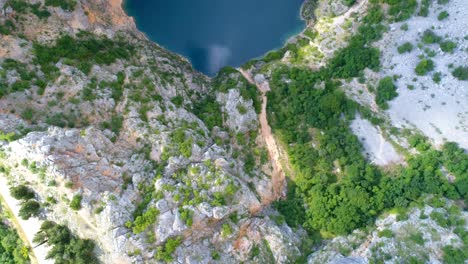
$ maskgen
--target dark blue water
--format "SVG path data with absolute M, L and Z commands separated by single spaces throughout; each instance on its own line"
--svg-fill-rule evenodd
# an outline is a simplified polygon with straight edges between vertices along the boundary
M 304 22 L 300 20 L 299 13 L 303 0 L 127 0 L 125 4 L 126 11 L 135 18 L 137 26 L 143 32 L 152 40 L 172 51 L 183 55 L 189 59 L 197 70 L 212 76 L 222 67 L 227 65 L 237 67 L 250 60 L 263 55 L 270 50 L 281 47 L 287 38 L 301 30 L 304 26 Z

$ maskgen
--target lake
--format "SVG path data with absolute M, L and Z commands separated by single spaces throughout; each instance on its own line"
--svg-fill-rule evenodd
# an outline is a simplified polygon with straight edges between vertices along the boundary
M 210 76 L 215 75 L 218 70 L 227 65 L 237 67 L 254 58 L 260 57 L 272 49 L 280 48 L 289 37 L 301 31 L 305 26 L 305 22 L 301 20 L 299 14 L 303 0 L 125 0 L 125 8 L 128 14 L 134 17 L 139 30 L 143 32 L 152 40 L 169 50 L 187 57 L 196 69 Z

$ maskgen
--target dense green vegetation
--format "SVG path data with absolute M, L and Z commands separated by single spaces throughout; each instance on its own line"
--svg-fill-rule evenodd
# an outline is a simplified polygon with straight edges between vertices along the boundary
M 284 215 L 287 222 L 293 226 L 303 225 L 310 231 L 320 231 L 324 234 L 345 234 L 372 223 L 381 212 L 393 208 L 404 208 L 425 193 L 446 196 L 453 199 L 465 197 L 466 184 L 463 180 L 453 185 L 448 182 L 439 169 L 446 160 L 442 158 L 442 153 L 431 149 L 429 144 L 422 138 L 411 141 L 413 147 L 419 150 L 420 154 L 407 159 L 408 166 L 395 168 L 391 173 L 382 171 L 377 167 L 368 163 L 362 155 L 362 147 L 358 139 L 349 129 L 350 122 L 357 112 L 366 115 L 366 110 L 347 98 L 341 90 L 340 85 L 334 78 L 343 78 L 358 77 L 364 68 L 379 69 L 379 51 L 369 47 L 370 43 L 380 38 L 384 29 L 380 24 L 385 16 L 379 7 L 375 6 L 370 8 L 357 35 L 351 38 L 348 46 L 336 52 L 328 66 L 316 71 L 299 68 L 279 67 L 274 70 L 270 84 L 272 90 L 268 95 L 269 100 L 268 109 L 270 123 L 276 134 L 288 149 L 289 158 L 295 173 L 294 180 L 297 187 L 288 193 L 290 203 L 279 201 L 275 205 Z M 385 108 L 386 102 L 397 96 L 396 89 L 392 77 L 385 77 L 378 84 L 376 98 L 378 104 Z M 433 34 L 426 32 L 424 38 L 426 43 L 435 43 L 441 41 Z M 394 8 L 417 2 L 391 1 Z M 427 59 L 421 73 L 433 70 Z M 410 14 L 415 11 L 415 6 L 410 8 Z M 393 19 L 406 19 L 404 15 Z M 322 82 L 326 87 L 318 89 Z
M 75 0 L 45 0 L 45 4 L 46 6 L 61 7 L 63 10 L 68 11 L 73 11 L 77 3 Z
M 10 20 L 6 20 L 2 23 L 4 24 L 0 24 L 0 34 L 5 35 L 9 35 L 15 31 L 16 27 L 12 21 Z
M 14 229 L 8 224 L 8 220 L 7 216 L 2 215 L 7 215 L 0 204 L 0 222 L 0 263 L 9 264 L 25 264 L 29 263 L 29 250 L 27 246 L 23 242 L 18 235 L 15 229 Z
M 51 221 L 44 221 L 42 224 L 39 232 L 35 236 L 33 242 L 35 243 L 42 244 L 46 243 L 51 248 L 47 255 L 47 259 L 53 259 L 57 263 L 80 263 L 95 264 L 100 263 L 94 253 L 95 244 L 92 240 L 79 238 L 70 231 L 68 227 L 56 223 Z
M 220 104 L 216 100 L 213 96 L 208 95 L 200 100 L 195 102 L 192 110 L 193 110 L 194 114 L 198 116 L 205 124 L 211 131 L 215 126 L 219 127 L 223 127 L 223 122 L 221 108 Z
M 461 197 L 465 199 L 465 203 L 468 203 L 468 154 L 466 154 L 462 148 L 458 147 L 458 145 L 454 143 L 446 143 L 443 148 L 442 153 L 442 160 L 444 165 L 446 169 L 456 177 L 454 184 L 457 190 Z
M 5 224 L 0 220 L 0 262 L 6 264 L 18 264 L 29 263 L 29 251 L 17 234 L 15 230 Z
M 270 102 L 269 106 L 271 123 L 279 137 L 289 146 L 288 153 L 296 174 L 295 178 L 298 188 L 298 195 L 306 206 L 305 226 L 313 230 L 320 230 L 336 234 L 343 234 L 368 224 L 384 209 L 396 207 L 404 207 L 424 193 L 445 195 L 455 199 L 463 194 L 447 182 L 439 170 L 441 163 L 439 151 L 427 150 L 422 154 L 408 160 L 408 167 L 399 169 L 394 177 L 389 177 L 375 167 L 367 163 L 361 153 L 361 146 L 357 138 L 349 129 L 349 123 L 357 108 L 355 104 L 347 99 L 337 88 L 335 84 L 328 82 L 325 89 L 313 89 L 313 81 L 319 81 L 317 74 L 308 70 L 290 69 L 280 69 L 274 74 L 272 83 L 273 91 L 269 95 Z M 303 216 L 291 216 L 301 211 L 290 206 L 285 216 L 299 219 Z M 281 82 L 282 76 L 288 76 L 293 79 L 288 83 Z M 416 142 L 415 147 L 422 143 Z
M 6 58 L 1 65 L 2 70 L 0 70 L 0 98 L 11 93 L 22 91 L 30 88 L 34 85 L 40 88 L 43 87 L 43 81 L 36 73 L 33 69 L 31 69 L 25 64 L 9 58 Z M 16 74 L 19 78 L 14 82 L 8 85 L 5 80 L 6 80 L 7 73 L 12 73 Z
M 34 217 L 38 216 L 41 208 L 41 206 L 35 199 L 35 192 L 30 188 L 23 185 L 18 185 L 18 186 L 10 188 L 10 192 L 11 196 L 18 200 L 22 200 L 21 205 L 18 216 L 25 220 L 29 219 L 30 217 Z M 27 160 L 23 160 L 23 165 L 27 166 L 29 165 Z M 28 166 L 33 169 L 36 167 L 33 165 Z
M 135 221 L 133 222 L 132 227 L 133 233 L 137 234 L 141 233 L 147 229 L 151 224 L 155 223 L 156 220 L 160 212 L 156 209 L 154 208 L 149 208 L 146 212 L 141 215 L 136 217 Z
M 129 59 L 133 51 L 133 47 L 122 39 L 118 40 L 112 40 L 102 36 L 96 36 L 90 33 L 82 31 L 74 37 L 67 35 L 62 36 L 56 40 L 55 45 L 45 45 L 37 43 L 34 44 L 35 63 L 39 64 L 43 73 L 46 75 L 49 80 L 54 80 L 58 74 L 58 69 L 55 65 L 59 60 L 63 58 L 65 63 L 76 67 L 86 74 L 90 72 L 92 65 L 108 65 L 114 62 L 118 59 Z M 88 58 L 85 60 L 82 58 Z
M 414 13 L 415 12 L 418 5 L 418 2 L 415 0 L 381 0 L 381 2 L 389 4 L 390 6 L 388 13 L 393 20 L 397 21 L 401 21 L 409 19 Z
M 466 66 L 460 66 L 456 68 L 452 73 L 453 76 L 460 80 L 468 80 L 468 67 Z
M 18 13 L 21 14 L 31 13 L 35 15 L 39 18 L 47 18 L 51 15 L 49 11 L 43 6 L 39 3 L 31 4 L 23 0 L 8 0 L 6 4 L 8 6 L 9 6 Z

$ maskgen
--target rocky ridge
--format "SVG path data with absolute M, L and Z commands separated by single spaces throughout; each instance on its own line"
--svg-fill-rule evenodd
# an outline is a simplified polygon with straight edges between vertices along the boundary
M 96 240 L 98 256 L 103 263 L 218 263 L 287 263 L 295 259 L 304 260 L 310 252 L 308 263 L 370 263 L 378 258 L 388 263 L 401 261 L 398 256 L 408 255 L 436 263 L 441 259 L 443 246 L 461 246 L 461 235 L 455 232 L 455 226 L 444 226 L 437 221 L 440 217 L 423 218 L 435 210 L 448 219 L 453 212 L 455 218 L 466 219 L 466 212 L 456 213 L 450 200 L 441 208 L 423 206 L 408 213 L 407 219 L 397 219 L 399 214 L 391 213 L 376 222 L 374 229 L 357 231 L 349 236 L 341 236 L 312 247 L 307 244 L 307 233 L 300 228 L 290 228 L 283 217 L 270 204 L 278 191 L 272 176 L 276 168 L 268 158 L 268 144 L 259 132 L 260 93 L 238 71 L 231 69 L 220 72 L 217 77 L 210 79 L 195 71 L 185 58 L 169 52 L 149 41 L 136 28 L 132 20 L 122 10 L 120 1 L 94 1 L 80 0 L 72 11 L 52 6 L 43 7 L 51 14 L 46 19 L 32 14 L 32 7 L 23 12 L 8 1 L 0 1 L 0 25 L 5 26 L 11 21 L 16 29 L 0 37 L 0 84 L 3 90 L 0 99 L 0 165 L 11 186 L 26 184 L 34 189 L 42 206 L 40 220 L 47 219 L 66 224 L 80 236 Z M 304 17 L 312 18 L 307 29 L 290 43 L 299 43 L 301 37 L 309 40 L 298 52 L 300 59 L 288 50 L 281 59 L 281 63 L 319 69 L 356 32 L 369 5 L 368 1 L 362 0 L 349 7 L 342 1 L 320 1 L 313 7 L 314 15 L 304 6 Z M 387 127 L 378 127 L 364 119 L 356 119 L 357 125 L 353 130 L 362 140 L 369 159 L 378 165 L 404 164 L 404 152 L 394 146 L 407 147 L 406 138 L 388 134 Z M 60 40 L 69 45 L 97 43 L 98 53 L 116 53 L 114 58 L 96 56 L 88 66 L 66 51 L 56 60 L 47 61 L 43 54 L 61 52 Z M 386 118 L 386 113 L 378 109 L 373 92 L 356 78 L 347 83 L 346 94 Z M 249 70 L 255 83 L 268 83 L 271 71 L 278 65 L 258 62 Z M 364 77 L 372 83 L 385 75 L 398 73 L 399 68 L 390 67 L 378 72 L 364 70 Z M 401 30 L 395 29 L 385 34 L 383 42 L 394 42 L 393 34 L 406 34 Z M 70 209 L 70 202 L 77 196 L 82 197 L 80 210 Z M 398 110 L 398 103 L 391 102 L 390 117 Z M 312 28 L 320 33 L 313 39 L 307 30 Z M 440 135 L 425 133 L 440 144 Z M 411 246 L 415 252 L 401 252 L 402 248 Z M 386 50 L 384 58 L 390 58 L 393 51 Z M 178 245 L 171 251 L 166 249 L 168 244 Z M 27 3 L 45 5 L 44 1 L 32 1 Z M 458 6 L 461 1 L 454 0 L 449 6 Z M 464 130 L 458 130 L 455 139 L 460 138 Z M 462 56 L 463 45 L 454 56 Z M 409 229 L 414 236 L 409 238 L 406 233 Z M 285 164 L 285 171 L 290 174 L 291 169 Z M 458 14 L 450 19 L 461 19 Z M 391 24 L 394 29 L 401 24 Z

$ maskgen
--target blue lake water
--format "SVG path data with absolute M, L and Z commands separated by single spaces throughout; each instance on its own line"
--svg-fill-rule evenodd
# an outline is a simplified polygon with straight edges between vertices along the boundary
M 302 0 L 125 0 L 125 8 L 129 15 L 134 17 L 138 28 L 142 31 L 152 40 L 172 51 L 183 55 L 191 61 L 195 69 L 213 77 L 220 68 L 227 65 L 237 67 L 250 60 L 263 55 L 270 50 L 281 47 L 288 37 L 301 31 L 305 25 L 299 16 Z

